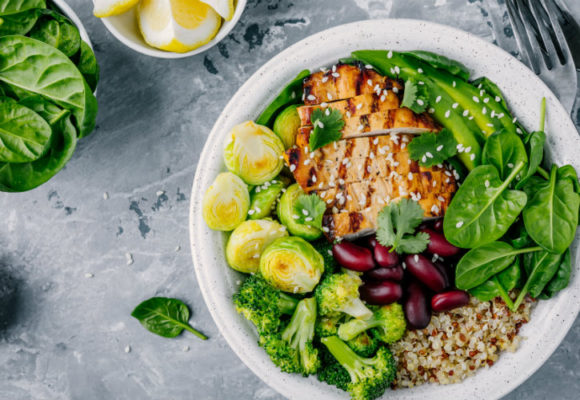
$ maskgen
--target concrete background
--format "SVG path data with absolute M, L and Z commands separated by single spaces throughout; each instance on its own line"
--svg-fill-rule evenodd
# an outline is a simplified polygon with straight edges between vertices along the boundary
M 405 17 L 437 21 L 468 30 L 513 52 L 515 47 L 502 0 L 392 0 L 250 0 L 239 24 L 222 43 L 203 54 L 191 58 L 172 61 L 148 58 L 123 47 L 92 14 L 92 4 L 86 0 L 69 0 L 93 39 L 101 69 L 99 125 L 93 134 L 82 141 L 73 159 L 57 177 L 37 190 L 22 194 L 0 194 L 0 400 L 60 399 L 106 400 L 129 399 L 278 399 L 282 397 L 255 377 L 236 357 L 219 334 L 205 306 L 193 272 L 188 246 L 188 207 L 191 182 L 205 138 L 229 98 L 261 64 L 291 44 L 328 27 L 369 18 Z M 539 371 L 505 399 L 577 399 L 580 392 L 580 321 L 576 322 L 560 348 Z M 148 333 L 129 315 L 135 304 L 154 295 L 180 298 L 192 307 L 192 323 L 212 338 L 203 343 L 188 333 L 171 341 Z M 580 2 L 567 0 L 580 18 Z

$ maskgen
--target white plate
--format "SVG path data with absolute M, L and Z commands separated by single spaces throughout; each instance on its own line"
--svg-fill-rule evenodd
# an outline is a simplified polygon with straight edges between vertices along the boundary
M 319 400 L 348 398 L 347 394 L 320 382 L 315 377 L 305 378 L 280 372 L 257 344 L 257 337 L 249 323 L 235 311 L 231 299 L 241 275 L 227 267 L 224 255 L 225 236 L 208 228 L 202 218 L 201 202 L 204 192 L 218 173 L 223 170 L 222 149 L 224 138 L 231 127 L 245 120 L 254 119 L 286 84 L 305 68 L 313 70 L 333 63 L 353 51 L 362 49 L 427 50 L 439 53 L 462 62 L 473 71 L 473 77 L 485 75 L 497 83 L 504 92 L 512 111 L 529 130 L 538 127 L 540 101 L 544 95 L 547 99 L 547 159 L 562 164 L 571 164 L 580 172 L 580 138 L 571 120 L 552 92 L 526 67 L 503 50 L 468 33 L 449 27 L 423 21 L 396 19 L 365 21 L 341 26 L 316 34 L 297 43 L 275 57 L 254 74 L 239 90 L 220 115 L 207 141 L 200 158 L 192 190 L 190 220 L 190 234 L 192 254 L 198 280 L 207 305 L 219 329 L 232 348 L 245 364 L 266 383 L 290 399 L 315 398 Z M 520 332 L 527 338 L 516 353 L 504 353 L 492 368 L 480 370 L 475 376 L 455 385 L 424 385 L 413 389 L 388 391 L 384 397 L 390 399 L 497 399 L 514 389 L 536 371 L 559 345 L 574 321 L 580 308 L 580 274 L 575 270 L 570 286 L 551 301 L 541 301 L 534 311 L 531 320 Z M 573 260 L 579 260 L 578 234 L 572 247 Z
M 146 55 L 159 58 L 175 59 L 189 57 L 203 52 L 209 49 L 224 39 L 238 22 L 246 6 L 247 0 L 237 0 L 234 15 L 230 21 L 222 21 L 222 25 L 216 36 L 208 43 L 198 48 L 188 52 L 183 53 L 171 52 L 157 49 L 146 43 L 138 27 L 135 7 L 120 15 L 104 18 L 101 19 L 106 28 L 122 43 L 133 50 Z

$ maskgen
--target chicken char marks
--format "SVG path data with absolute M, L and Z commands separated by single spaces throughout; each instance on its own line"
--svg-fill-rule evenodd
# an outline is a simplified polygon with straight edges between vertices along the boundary
M 407 146 L 414 136 L 405 132 L 440 131 L 439 125 L 427 114 L 416 114 L 405 108 L 399 108 L 403 92 L 402 85 L 365 67 L 348 65 L 338 65 L 326 72 L 316 72 L 304 80 L 305 105 L 298 108 L 301 124 L 295 146 L 286 151 L 285 159 L 297 182 L 306 193 L 315 193 L 326 202 L 327 208 L 323 221 L 324 231 L 329 240 L 344 238 L 350 239 L 374 232 L 377 226 L 377 216 L 385 205 L 403 198 L 410 198 L 417 201 L 423 209 L 426 218 L 443 216 L 456 189 L 455 175 L 443 165 L 427 168 L 410 159 Z M 309 138 L 312 131 L 311 116 L 314 109 L 327 107 L 340 111 L 345 121 L 342 139 L 311 152 L 308 147 Z M 399 132 L 386 134 L 379 131 L 395 128 Z

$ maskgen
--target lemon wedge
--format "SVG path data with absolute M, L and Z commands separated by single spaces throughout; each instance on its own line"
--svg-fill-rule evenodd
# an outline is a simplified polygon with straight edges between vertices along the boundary
M 210 6 L 227 21 L 231 20 L 234 14 L 235 8 L 234 4 L 234 0 L 200 0 L 202 1 Z
M 198 0 L 141 0 L 137 9 L 139 26 L 144 39 L 149 45 L 166 51 L 183 53 L 193 50 L 207 43 L 215 37 L 221 25 L 221 19 L 219 15 L 212 7 Z
M 127 11 L 136 5 L 140 0 L 93 0 L 94 6 L 94 10 L 93 12 L 96 17 L 101 18 L 108 17 L 121 14 Z

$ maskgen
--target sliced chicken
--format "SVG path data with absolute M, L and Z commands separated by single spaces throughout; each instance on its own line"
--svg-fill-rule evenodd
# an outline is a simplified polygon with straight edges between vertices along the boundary
M 311 105 L 340 100 L 347 99 L 364 94 L 370 94 L 374 93 L 380 96 L 383 91 L 393 91 L 398 92 L 403 90 L 402 84 L 387 77 L 382 76 L 373 70 L 368 68 L 351 65 L 341 64 L 333 66 L 330 70 L 324 72 L 320 71 L 312 74 L 304 80 L 304 104 Z
M 427 114 L 417 114 L 406 108 L 398 108 L 345 119 L 345 124 L 342 130 L 342 139 L 345 139 L 362 136 L 371 136 L 375 133 L 389 129 L 397 129 L 403 132 L 421 133 L 429 131 L 440 131 L 439 125 Z M 297 147 L 303 147 L 307 146 L 313 129 L 312 126 L 305 126 L 300 128 L 296 140 Z

